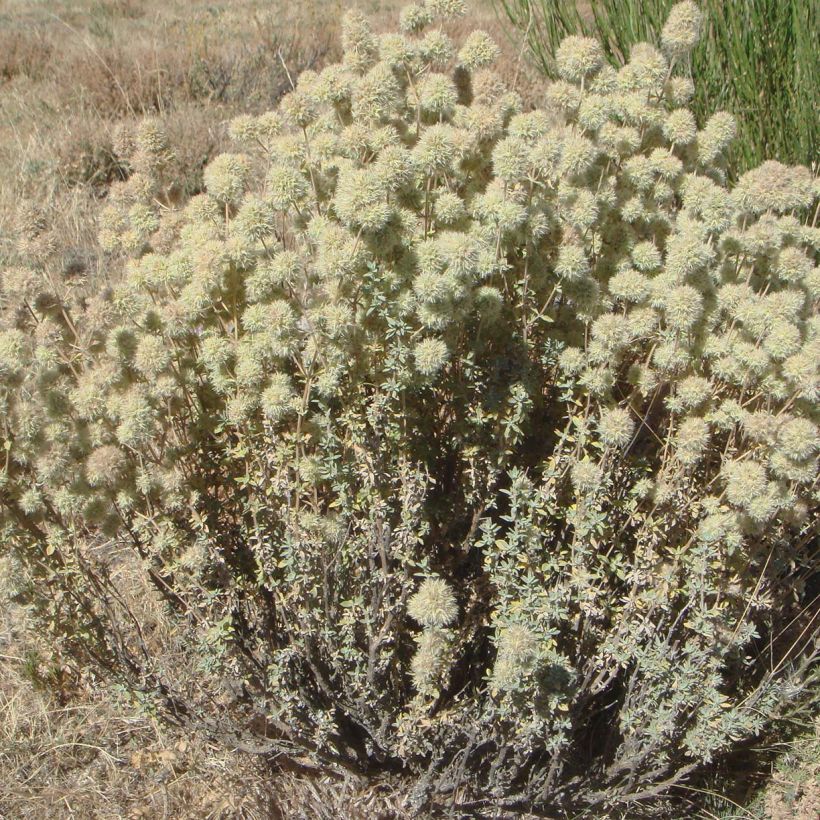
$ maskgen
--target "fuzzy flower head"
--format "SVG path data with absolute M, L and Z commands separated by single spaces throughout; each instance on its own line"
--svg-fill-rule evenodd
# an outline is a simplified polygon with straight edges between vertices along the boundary
M 458 53 L 458 60 L 460 64 L 470 71 L 486 68 L 492 65 L 500 55 L 500 49 L 493 39 L 484 31 L 476 30 L 467 37 Z
M 447 75 L 434 72 L 426 75 L 420 83 L 418 89 L 419 106 L 424 113 L 443 118 L 450 116 L 454 110 L 459 97 L 454 83 Z
M 292 207 L 297 206 L 302 202 L 307 193 L 308 183 L 303 174 L 296 168 L 286 165 L 275 165 L 269 171 L 267 177 L 267 191 L 269 204 L 277 211 L 286 211 Z
M 449 626 L 455 621 L 458 615 L 458 607 L 455 596 L 447 582 L 439 578 L 429 578 L 424 580 L 414 595 L 409 599 L 407 609 L 408 613 L 417 623 L 426 628 L 440 628 Z
M 378 53 L 378 42 L 366 18 L 359 11 L 351 10 L 344 15 L 342 26 L 342 44 L 345 62 L 357 73 L 362 73 L 369 68 L 376 62 Z
M 778 446 L 789 458 L 799 461 L 811 458 L 820 448 L 820 432 L 815 424 L 808 419 L 802 418 L 793 418 L 784 424 L 778 434 Z
M 209 194 L 221 203 L 238 203 L 241 198 L 246 186 L 250 169 L 248 159 L 245 155 L 226 153 L 218 156 L 207 166 L 204 172 L 204 182 Z
M 125 455 L 121 449 L 114 445 L 104 445 L 95 449 L 89 456 L 85 465 L 85 473 L 89 484 L 93 487 L 114 487 L 120 482 L 127 468 L 127 461 Z
M 406 34 L 416 34 L 420 32 L 432 22 L 432 13 L 429 7 L 421 4 L 413 3 L 403 8 L 400 13 L 399 24 L 400 31 Z
M 466 215 L 466 211 L 463 200 L 457 194 L 447 191 L 440 193 L 436 201 L 434 210 L 437 223 L 441 225 L 452 225 L 463 219 Z
M 685 0 L 677 4 L 671 9 L 661 34 L 661 41 L 665 51 L 671 58 L 678 59 L 687 56 L 699 41 L 702 22 L 702 15 L 697 5 L 691 0 Z
M 681 423 L 674 440 L 676 456 L 681 463 L 687 466 L 695 464 L 703 455 L 710 441 L 710 430 L 708 422 L 702 418 L 693 416 L 685 419 Z
M 445 631 L 440 629 L 426 629 L 416 638 L 417 646 L 416 651 L 412 659 L 410 669 L 415 688 L 423 695 L 435 696 L 448 670 L 451 644 Z
M 726 483 L 726 497 L 731 503 L 743 507 L 750 499 L 765 493 L 767 486 L 767 479 L 765 467 L 758 462 L 750 460 L 730 462 L 723 469 L 723 473 Z
M 420 374 L 428 378 L 434 377 L 445 365 L 449 357 L 449 352 L 446 344 L 442 339 L 429 338 L 421 341 L 414 347 L 413 354 L 416 367 Z
M 142 374 L 149 378 L 154 378 L 162 372 L 169 364 L 171 360 L 171 350 L 168 341 L 157 335 L 150 334 L 142 337 L 137 345 L 134 355 L 134 365 Z
M 628 410 L 620 407 L 603 409 L 598 421 L 598 432 L 602 442 L 606 445 L 621 448 L 626 447 L 631 440 L 635 429 L 635 424 Z
M 737 125 L 733 115 L 720 111 L 713 114 L 697 137 L 698 157 L 701 164 L 708 165 L 716 160 L 729 146 L 737 134 Z
M 603 471 L 599 464 L 590 460 L 583 460 L 575 463 L 572 468 L 571 475 L 572 484 L 578 494 L 582 495 L 592 491 L 598 488 L 603 480 Z
M 604 59 L 603 51 L 599 42 L 593 38 L 572 35 L 563 39 L 556 52 L 555 59 L 558 73 L 562 78 L 571 82 L 578 82 L 597 71 L 603 63 Z
M 434 17 L 445 19 L 461 16 L 466 13 L 466 5 L 465 0 L 426 0 L 425 4 Z
M 816 196 L 812 174 L 808 169 L 800 166 L 788 167 L 776 161 L 768 160 L 758 167 L 749 171 L 742 176 L 732 194 L 733 198 L 744 212 L 758 215 L 770 210 L 776 213 L 784 213 L 805 208 L 811 205 Z
M 524 676 L 531 671 L 538 657 L 539 646 L 537 636 L 528 628 L 520 624 L 510 624 L 500 631 L 497 640 L 497 654 L 492 673 L 491 681 L 495 688 L 502 691 L 512 691 L 516 689 Z
M 272 421 L 278 421 L 285 417 L 292 408 L 295 395 L 290 378 L 286 373 L 274 373 L 270 378 L 267 388 L 262 393 L 260 399 L 261 408 L 266 417 Z
M 692 143 L 695 139 L 697 135 L 697 127 L 694 116 L 687 108 L 680 108 L 670 113 L 665 120 L 663 127 L 664 136 L 672 143 L 678 145 L 686 145 Z

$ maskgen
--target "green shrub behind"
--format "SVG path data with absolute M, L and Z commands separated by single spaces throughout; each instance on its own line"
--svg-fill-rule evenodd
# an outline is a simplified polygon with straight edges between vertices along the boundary
M 169 717 L 243 748 L 370 774 L 390 771 L 408 779 L 418 808 L 445 800 L 475 814 L 499 809 L 638 811 L 767 729 L 783 702 L 800 698 L 818 649 L 810 577 L 818 569 L 810 548 L 816 510 L 818 353 L 817 182 L 808 170 L 769 161 L 726 188 L 726 154 L 736 131 L 732 117 L 718 113 L 699 130 L 686 105 L 694 90 L 680 58 L 697 40 L 699 20 L 678 11 L 664 34 L 664 52 L 642 43 L 619 72 L 608 66 L 597 42 L 576 36 L 563 41 L 546 109 L 527 112 L 491 71 L 498 48 L 479 31 L 457 48 L 438 23 L 463 9 L 458 0 L 433 0 L 402 12 L 401 33 L 376 36 L 358 13 L 345 18 L 343 63 L 302 75 L 276 111 L 231 123 L 237 151 L 216 157 L 205 170 L 206 193 L 176 207 L 168 174 L 173 148 L 152 120 L 118 136 L 116 149 L 131 176 L 115 190 L 99 231 L 112 263 L 127 257 L 126 276 L 112 292 L 92 293 L 56 275 L 47 217 L 30 208 L 20 214 L 20 267 L 4 271 L 0 344 L 5 462 L 2 473 L 3 538 L 33 579 L 26 595 L 67 649 L 119 677 Z M 195 679 L 157 663 L 148 632 L 116 589 L 112 543 L 128 544 L 191 645 Z

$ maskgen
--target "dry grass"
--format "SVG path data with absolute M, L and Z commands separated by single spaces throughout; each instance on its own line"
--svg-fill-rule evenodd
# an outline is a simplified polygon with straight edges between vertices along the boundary
M 24 609 L 9 602 L 4 594 L 0 606 L 0 817 L 17 819 L 57 817 L 102 818 L 263 818 L 276 816 L 264 762 L 196 738 L 169 731 L 115 688 L 98 685 L 72 673 L 35 633 Z
M 8 562 L 0 562 L 0 577 L 6 581 L 0 592 L 0 819 L 29 820 L 62 817 L 102 820 L 125 818 L 200 820 L 211 818 L 306 820 L 399 820 L 410 816 L 403 806 L 404 798 L 397 786 L 315 775 L 278 766 L 276 761 L 244 753 L 161 723 L 116 687 L 102 684 L 76 672 L 35 630 L 23 606 L 10 602 L 14 592 Z M 116 581 L 145 629 L 159 665 L 177 680 L 183 679 L 196 689 L 196 674 L 183 636 L 175 631 L 159 600 L 124 556 L 116 558 Z
M 95 218 L 111 183 L 123 175 L 112 148 L 116 126 L 149 114 L 162 120 L 177 153 L 174 175 L 184 195 L 201 189 L 203 166 L 226 146 L 226 124 L 236 113 L 269 110 L 290 86 L 286 69 L 293 75 L 338 57 L 340 19 L 345 8 L 357 6 L 370 15 L 378 30 L 394 29 L 401 2 L 314 0 L 297 4 L 282 0 L 93 0 L 41 2 L 34 0 L 7 0 L 0 4 L 0 262 L 10 257 L 14 244 L 14 215 L 21 201 L 49 205 L 71 229 L 61 244 L 89 260 L 97 258 Z M 502 46 L 501 74 L 532 102 L 539 96 L 538 82 L 520 61 L 521 41 L 508 39 L 510 27 L 500 21 L 489 0 L 475 0 L 469 18 L 453 26 L 456 36 L 479 26 L 491 32 Z

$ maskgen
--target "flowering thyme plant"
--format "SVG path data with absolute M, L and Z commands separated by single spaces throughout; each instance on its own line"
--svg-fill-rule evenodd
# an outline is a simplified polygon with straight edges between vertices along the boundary
M 528 111 L 492 70 L 499 48 L 481 31 L 454 45 L 441 22 L 464 11 L 460 0 L 434 0 L 402 11 L 399 34 L 376 35 L 358 12 L 345 17 L 343 62 L 304 73 L 276 111 L 231 122 L 236 149 L 213 160 L 205 170 L 206 191 L 179 205 L 166 171 L 173 149 L 153 120 L 116 140 L 131 176 L 115 191 L 99 230 L 111 261 L 128 259 L 121 282 L 99 294 L 56 276 L 47 222 L 34 212 L 22 214 L 20 265 L 3 272 L 0 372 L 5 463 L 0 473 L 4 542 L 31 571 L 33 603 L 69 645 L 147 694 L 169 715 L 245 746 L 362 772 L 401 771 L 419 807 L 456 794 L 466 811 L 495 806 L 609 810 L 658 797 L 740 743 L 758 735 L 783 702 L 799 696 L 818 651 L 807 578 L 818 569 L 809 549 L 816 506 L 818 363 L 820 359 L 817 181 L 807 169 L 767 162 L 727 189 L 724 156 L 736 126 L 722 113 L 699 127 L 686 105 L 694 90 L 686 71 L 701 19 L 693 2 L 674 7 L 660 49 L 641 43 L 621 71 L 610 68 L 595 40 L 570 36 L 555 55 L 561 79 L 547 88 L 545 108 Z M 133 622 L 112 579 L 105 538 L 129 544 L 199 660 L 197 689 L 155 662 L 141 624 Z

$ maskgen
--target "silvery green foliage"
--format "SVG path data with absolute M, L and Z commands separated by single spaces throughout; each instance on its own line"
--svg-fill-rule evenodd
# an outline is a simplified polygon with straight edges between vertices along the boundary
M 806 170 L 767 162 L 727 190 L 723 157 L 735 130 L 731 118 L 719 113 L 699 131 L 684 104 L 692 84 L 646 43 L 618 73 L 605 65 L 596 42 L 570 37 L 556 54 L 562 79 L 548 88 L 546 109 L 527 111 L 491 70 L 498 49 L 484 33 L 472 34 L 459 50 L 438 24 L 462 4 L 435 1 L 403 11 L 400 34 L 376 35 L 357 12 L 345 17 L 343 62 L 303 75 L 275 112 L 232 122 L 236 148 L 205 168 L 206 191 L 180 206 L 164 173 L 172 148 L 153 121 L 120 142 L 134 173 L 115 193 L 99 228 L 112 262 L 128 258 L 124 278 L 110 291 L 92 294 L 52 275 L 46 224 L 29 213 L 20 219 L 29 264 L 4 271 L 0 365 L 5 453 L 2 480 L 4 538 L 38 578 L 39 607 L 72 646 L 150 694 L 173 716 L 258 750 L 310 756 L 326 765 L 363 771 L 402 769 L 420 805 L 458 789 L 466 811 L 495 806 L 610 811 L 662 793 L 763 730 L 783 699 L 799 697 L 817 633 L 806 615 L 812 517 L 816 514 L 818 361 L 817 180 Z M 198 696 L 153 661 L 149 645 L 123 609 L 98 546 L 102 534 L 131 546 L 201 660 Z M 665 30 L 666 49 L 680 57 L 698 36 L 691 3 L 684 3 Z

